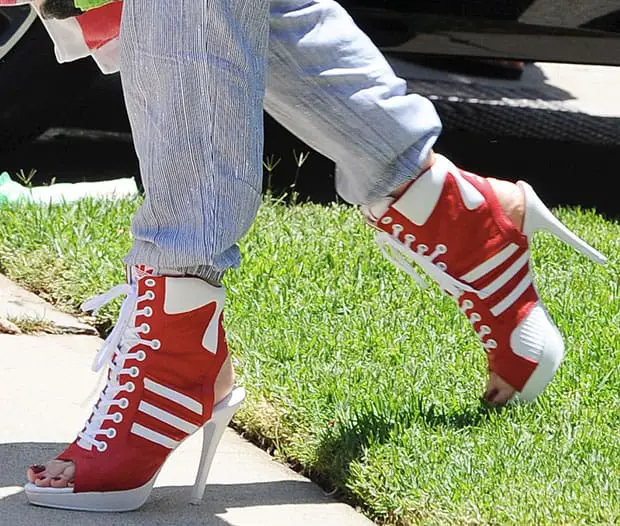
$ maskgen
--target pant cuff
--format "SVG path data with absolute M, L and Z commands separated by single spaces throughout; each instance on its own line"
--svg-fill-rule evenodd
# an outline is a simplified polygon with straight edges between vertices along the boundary
M 193 267 L 179 268 L 175 269 L 176 271 L 186 275 L 198 277 L 206 281 L 212 285 L 220 285 L 226 270 L 218 270 L 210 266 L 203 265 L 191 266 Z

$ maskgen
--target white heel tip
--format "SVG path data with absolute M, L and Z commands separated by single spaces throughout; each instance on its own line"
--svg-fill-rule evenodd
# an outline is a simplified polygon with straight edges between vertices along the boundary
M 608 262 L 608 258 L 603 255 L 599 253 L 598 253 L 594 255 L 593 254 L 593 259 L 597 264 L 605 266 Z
M 547 207 L 543 203 L 529 184 L 518 180 L 517 185 L 522 189 L 525 200 L 525 213 L 523 227 L 523 232 L 529 240 L 535 231 L 540 230 L 548 231 L 597 264 L 604 265 L 607 263 L 607 258 L 573 233 L 555 217 Z
M 192 498 L 190 501 L 190 505 L 197 506 L 201 504 L 202 503 L 202 499 Z

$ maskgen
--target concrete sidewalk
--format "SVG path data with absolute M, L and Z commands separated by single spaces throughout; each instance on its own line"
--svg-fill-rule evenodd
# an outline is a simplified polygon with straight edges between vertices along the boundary
M 22 490 L 25 468 L 32 463 L 44 462 L 58 453 L 84 424 L 96 396 L 88 398 L 97 380 L 97 374 L 89 372 L 92 359 L 101 342 L 98 337 L 83 335 L 0 335 L 0 466 L 0 525 L 15 526 L 38 524 L 55 525 L 128 525 L 275 526 L 281 524 L 289 526 L 369 526 L 373 524 L 350 507 L 329 497 L 316 485 L 275 461 L 268 455 L 229 430 L 225 434 L 215 458 L 202 506 L 190 506 L 188 502 L 199 455 L 201 439 L 198 432 L 172 454 L 161 473 L 151 496 L 143 508 L 135 512 L 120 514 L 98 514 L 46 509 L 28 505 Z
M 527 65 L 520 79 L 516 80 L 499 78 L 438 69 L 390 57 L 390 62 L 397 74 L 411 81 L 414 91 L 417 82 L 429 81 L 437 83 L 437 87 L 442 84 L 449 84 L 456 99 L 460 98 L 459 86 L 463 88 L 474 86 L 478 103 L 493 102 L 508 104 L 512 98 L 514 107 L 518 107 L 520 102 L 524 102 L 536 95 L 539 102 L 556 102 L 559 109 L 592 116 L 620 118 L 620 67 L 548 63 L 535 63 Z M 506 90 L 504 94 L 505 100 L 496 97 L 502 93 L 502 87 Z M 472 102 L 465 97 L 461 102 Z

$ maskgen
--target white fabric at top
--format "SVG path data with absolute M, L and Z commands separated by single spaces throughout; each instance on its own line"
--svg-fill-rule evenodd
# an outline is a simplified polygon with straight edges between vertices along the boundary
M 112 40 L 97 49 L 90 49 L 85 41 L 79 24 L 75 18 L 70 18 L 62 20 L 52 20 L 40 18 L 54 43 L 56 59 L 61 63 L 72 61 L 89 56 L 93 58 L 103 73 L 110 74 L 119 71 L 120 57 L 120 49 L 118 39 Z M 0 7 L 31 4 L 31 0 L 0 0 Z M 33 4 L 32 8 L 36 10 Z

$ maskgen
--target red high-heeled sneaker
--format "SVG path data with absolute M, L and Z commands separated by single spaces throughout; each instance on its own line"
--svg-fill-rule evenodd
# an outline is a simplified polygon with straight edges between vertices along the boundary
M 199 502 L 204 492 L 208 472 L 219 441 L 233 414 L 244 398 L 244 389 L 236 388 L 214 407 L 214 383 L 228 355 L 225 333 L 222 324 L 222 312 L 226 289 L 212 286 L 199 278 L 158 276 L 141 273 L 139 277 L 85 303 L 85 310 L 96 310 L 118 295 L 126 294 L 117 323 L 95 358 L 94 370 L 109 365 L 107 383 L 88 421 L 76 439 L 57 459 L 75 463 L 75 486 L 66 488 L 39 487 L 31 483 L 26 484 L 25 493 L 32 504 L 50 507 L 90 511 L 128 511 L 140 507 L 148 498 L 160 470 L 168 455 L 187 437 L 202 428 L 204 435 L 202 452 L 191 502 Z
M 504 213 L 489 182 L 480 176 L 461 170 L 444 157 L 437 155 L 433 166 L 412 182 L 399 199 L 388 198 L 363 209 L 365 214 L 378 230 L 377 241 L 388 259 L 413 276 L 420 285 L 426 285 L 410 263 L 415 262 L 437 283 L 443 291 L 454 298 L 476 332 L 488 356 L 489 369 L 497 374 L 518 392 L 513 399 L 532 400 L 544 389 L 554 375 L 564 356 L 564 343 L 555 325 L 550 318 L 534 286 L 530 269 L 529 239 L 535 231 L 540 229 L 549 231 L 597 263 L 605 264 L 606 258 L 572 233 L 556 219 L 526 182 L 517 183 L 524 193 L 526 205 L 523 232 L 519 231 Z

